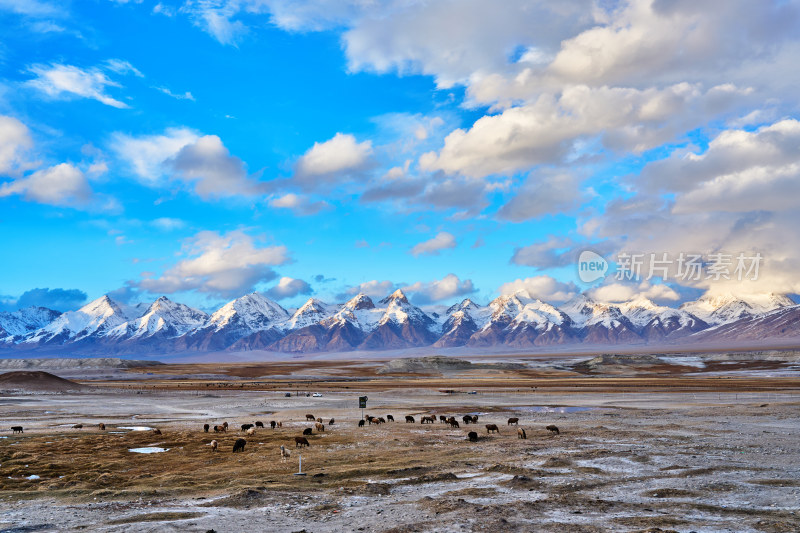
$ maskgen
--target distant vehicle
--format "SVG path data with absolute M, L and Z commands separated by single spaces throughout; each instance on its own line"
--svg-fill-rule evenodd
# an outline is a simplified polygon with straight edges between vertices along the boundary
M 472 394 L 473 395 L 477 394 L 477 391 L 473 391 L 475 390 L 468 392 L 468 394 Z
M 315 393 L 311 396 L 316 397 L 321 397 L 324 396 L 320 393 Z
M 285 392 L 285 397 L 291 397 L 291 393 L 287 392 L 286 394 Z

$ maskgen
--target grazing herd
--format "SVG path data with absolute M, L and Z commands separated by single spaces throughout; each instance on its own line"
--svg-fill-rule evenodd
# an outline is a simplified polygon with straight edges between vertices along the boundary
M 313 428 L 319 433 L 325 432 L 325 426 L 321 417 L 316 417 L 312 414 L 305 414 L 305 420 L 314 422 L 314 428 L 308 427 L 303 429 L 302 436 L 294 437 L 295 447 L 309 447 L 310 443 L 306 437 L 313 435 Z M 390 414 L 384 418 L 367 415 L 357 423 L 359 428 L 364 427 L 366 422 L 370 425 L 380 425 L 389 422 L 395 422 L 395 418 Z M 263 421 L 256 421 L 252 423 L 243 423 L 240 427 L 241 432 L 248 436 L 254 436 L 257 428 L 265 428 Z M 439 422 L 447 424 L 453 428 L 459 428 L 460 424 L 455 416 L 438 415 Z M 233 453 L 244 452 L 247 441 L 243 438 L 236 438 L 233 447 Z M 478 415 L 465 415 L 460 418 L 465 425 L 478 423 Z M 213 433 L 227 433 L 229 425 L 226 421 L 221 424 L 213 426 Z M 419 424 L 436 423 L 437 418 L 433 415 L 421 415 Z M 497 424 L 485 424 L 488 435 L 493 433 L 500 434 Z M 280 450 L 281 459 L 285 461 L 291 456 L 290 451 L 282 444 Z M 548 425 L 544 428 L 552 435 L 560 435 L 559 427 L 553 425 Z M 471 442 L 477 442 L 479 439 L 477 431 L 469 431 L 466 438 Z M 527 434 L 525 428 L 517 427 L 517 439 L 527 439 Z M 271 429 L 282 428 L 282 421 L 270 420 L 269 425 Z M 519 417 L 512 417 L 507 419 L 507 425 L 519 426 Z M 219 448 L 219 442 L 215 439 L 208 444 L 215 453 Z M 22 426 L 11 426 L 13 433 L 24 433 Z M 414 416 L 406 415 L 405 422 L 415 424 Z M 208 433 L 212 426 L 206 422 L 203 426 L 203 432 Z M 156 428 L 151 430 L 154 435 L 162 435 L 160 429 Z M 97 428 L 103 432 L 106 428 L 104 423 L 99 423 Z M 83 424 L 72 425 L 72 429 L 83 429 Z M 335 421 L 332 417 L 327 424 L 332 427 Z

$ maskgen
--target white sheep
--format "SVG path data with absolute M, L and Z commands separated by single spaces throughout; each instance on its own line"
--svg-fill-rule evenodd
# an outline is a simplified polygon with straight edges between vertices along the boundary
M 290 456 L 291 455 L 289 450 L 287 449 L 282 445 L 280 446 L 280 450 L 282 461 L 283 461 L 287 460 Z
M 246 430 L 246 435 L 254 435 L 255 431 L 255 428 L 250 428 Z

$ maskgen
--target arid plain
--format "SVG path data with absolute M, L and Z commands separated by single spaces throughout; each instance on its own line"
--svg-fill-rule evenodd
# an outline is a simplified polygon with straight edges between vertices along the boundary
M 397 361 L 283 361 L 268 363 L 164 365 L 51 370 L 84 386 L 18 378 L 16 383 L 3 382 L 0 400 L 0 531 L 365 531 L 754 531 L 787 532 L 800 530 L 800 383 L 795 351 L 762 354 L 654 354 L 639 356 L 473 358 L 474 364 L 437 358 Z M 386 418 L 390 413 L 396 421 L 359 427 L 358 396 L 369 396 L 364 414 Z M 295 448 L 294 437 L 313 427 L 308 448 Z M 228 433 L 204 432 L 203 425 L 230 424 Z M 264 422 L 251 436 L 241 432 L 241 424 Z M 305 414 L 323 419 L 324 431 L 317 430 Z M 439 421 L 440 415 L 455 416 L 460 428 Z M 231 453 L 238 438 L 248 441 L 242 453 Z M 436 424 L 419 424 L 422 415 L 436 415 Z M 463 424 L 463 415 L 478 415 L 478 424 Z M 497 424 L 500 433 L 487 434 L 486 424 Z M 280 445 L 291 451 L 288 460 L 281 459 Z M 468 431 L 477 431 L 477 443 L 467 440 Z M 525 429 L 527 439 L 519 439 L 517 427 Z M 139 448 L 165 451 L 137 454 Z M 282 427 L 270 429 L 271 420 L 282 422 Z M 300 454 L 304 476 L 297 476 Z M 519 417 L 519 427 L 506 421 Z M 23 434 L 9 430 L 23 425 Z

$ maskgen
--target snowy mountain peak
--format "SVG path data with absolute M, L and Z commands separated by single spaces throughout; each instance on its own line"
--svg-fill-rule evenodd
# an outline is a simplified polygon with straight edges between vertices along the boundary
M 406 296 L 401 289 L 397 289 L 397 290 L 387 297 L 379 301 L 379 303 L 384 304 L 390 304 L 394 302 L 405 304 L 409 303 Z
M 335 310 L 335 308 L 315 298 L 309 298 L 301 307 L 297 309 L 287 321 L 282 325 L 282 329 L 286 329 L 290 330 L 302 328 L 322 321 L 332 315 Z
M 351 310 L 374 309 L 375 306 L 371 298 L 363 293 L 360 293 L 345 303 L 344 307 Z
M 711 324 L 719 324 L 768 312 L 783 307 L 796 305 L 787 295 L 773 293 L 738 295 L 728 293 L 706 293 L 697 300 L 681 305 L 679 309 L 690 313 Z
M 62 313 L 43 307 L 32 306 L 12 312 L 0 312 L 0 343 L 5 342 L 11 342 L 18 340 L 34 331 L 47 325 L 57 318 Z
M 275 302 L 258 293 L 254 292 L 229 302 L 212 314 L 208 323 L 218 330 L 233 322 L 241 323 L 241 325 L 256 331 L 265 329 L 277 322 L 284 320 L 289 317 L 288 312 Z
M 480 306 L 476 305 L 471 299 L 467 298 L 458 303 L 453 305 L 447 309 L 446 314 L 450 315 L 458 311 L 467 311 L 480 309 Z

